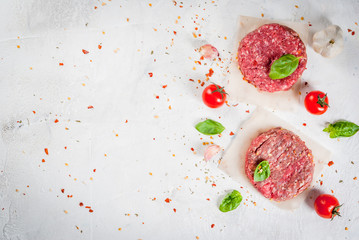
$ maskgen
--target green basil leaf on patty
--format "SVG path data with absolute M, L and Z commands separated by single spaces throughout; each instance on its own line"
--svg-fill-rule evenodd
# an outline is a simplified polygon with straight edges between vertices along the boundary
M 286 54 L 279 58 L 280 59 L 275 60 L 271 66 L 269 76 L 272 79 L 282 79 L 291 75 L 297 68 L 299 64 L 299 59 L 302 57 L 297 57 L 293 55 L 289 54 Z
M 270 175 L 270 169 L 269 162 L 265 160 L 263 161 L 257 165 L 257 166 L 254 173 L 254 181 L 257 182 L 263 181 L 267 179 Z

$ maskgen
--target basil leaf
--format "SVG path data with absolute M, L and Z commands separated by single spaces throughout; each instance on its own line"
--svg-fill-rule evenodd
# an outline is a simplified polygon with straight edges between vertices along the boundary
M 333 124 L 328 124 L 330 125 L 326 128 L 322 130 L 325 132 L 328 132 L 330 137 L 330 138 L 345 137 L 350 137 L 357 133 L 359 129 L 359 126 L 351 122 L 347 121 L 339 121 Z
M 257 182 L 263 181 L 267 179 L 270 175 L 270 171 L 269 162 L 265 160 L 263 161 L 257 165 L 257 166 L 254 173 L 254 181 Z
M 236 190 L 233 190 L 232 192 L 226 195 L 222 201 L 222 202 L 219 207 L 219 210 L 223 212 L 226 212 L 234 210 L 238 207 L 242 200 L 242 196 L 241 193 Z
M 293 55 L 289 54 L 286 54 L 281 57 L 273 62 L 273 63 L 270 70 L 269 77 L 272 79 L 282 79 L 291 75 L 297 68 L 299 64 L 299 59 L 302 57 L 297 57 Z
M 209 119 L 206 120 L 197 124 L 195 127 L 200 133 L 207 135 L 211 135 L 220 134 L 225 128 L 222 124 L 213 120 Z

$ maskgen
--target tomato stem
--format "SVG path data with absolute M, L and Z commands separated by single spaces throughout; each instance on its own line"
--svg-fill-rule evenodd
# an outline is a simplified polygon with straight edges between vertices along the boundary
M 325 101 L 325 100 L 327 97 L 327 93 L 321 98 L 319 94 L 317 95 L 318 101 L 317 102 L 321 107 L 328 106 L 329 108 L 329 106 Z
M 332 212 L 332 216 L 331 221 L 333 220 L 335 216 L 337 216 L 341 217 L 339 210 L 339 209 L 343 204 L 340 205 L 335 207 L 334 208 Z
M 224 94 L 225 94 L 229 95 L 224 91 L 224 87 L 220 87 L 220 86 L 214 83 L 211 83 L 216 86 L 216 88 L 213 92 L 212 90 L 212 93 L 217 92 L 219 92 L 221 94 L 222 100 L 224 98 Z

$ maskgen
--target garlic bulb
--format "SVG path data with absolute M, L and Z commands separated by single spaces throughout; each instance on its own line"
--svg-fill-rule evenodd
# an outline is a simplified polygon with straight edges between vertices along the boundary
M 313 49 L 318 53 L 327 58 L 331 58 L 336 56 L 341 53 L 344 47 L 343 31 L 340 27 L 336 25 L 331 25 L 333 26 L 330 26 L 325 29 L 315 33 L 313 37 Z

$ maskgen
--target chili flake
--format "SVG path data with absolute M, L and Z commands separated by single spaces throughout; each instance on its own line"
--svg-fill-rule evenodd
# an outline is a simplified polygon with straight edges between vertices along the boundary
M 353 180 L 357 180 L 357 177 L 354 177 Z
M 48 154 L 49 156 L 48 148 L 45 148 L 44 150 L 47 156 Z
M 91 209 L 89 209 L 89 212 L 92 213 L 94 211 Z
M 56 118 L 54 122 L 57 123 L 60 121 L 57 119 Z
M 171 199 L 167 198 L 166 197 L 165 202 L 170 203 L 170 201 L 173 201 Z
M 89 51 L 82 49 L 82 51 L 84 54 L 88 54 L 89 52 Z
M 235 134 L 231 131 L 229 135 L 232 136 Z
M 61 191 L 63 194 L 65 190 L 63 189 L 61 189 Z
M 81 201 L 79 204 L 80 208 L 81 207 L 84 205 Z
M 304 123 L 303 122 L 303 126 L 306 126 L 308 124 Z
M 87 109 L 91 109 L 95 108 L 91 105 L 87 107 L 89 108 Z
M 332 166 L 334 163 L 335 162 L 332 161 L 328 162 L 328 166 Z
M 100 43 L 98 46 L 98 49 L 102 49 L 102 45 Z
M 214 228 L 215 224 L 213 224 L 212 223 L 211 228 Z
M 168 85 L 164 85 L 161 87 L 165 89 L 167 86 Z
M 153 73 L 151 72 L 147 74 L 149 74 L 149 77 L 153 77 Z
M 176 209 L 174 207 L 173 211 L 176 212 Z
M 65 64 L 63 63 L 59 63 L 59 66 L 63 66 Z
M 45 159 L 42 159 L 42 162 L 45 162 Z

